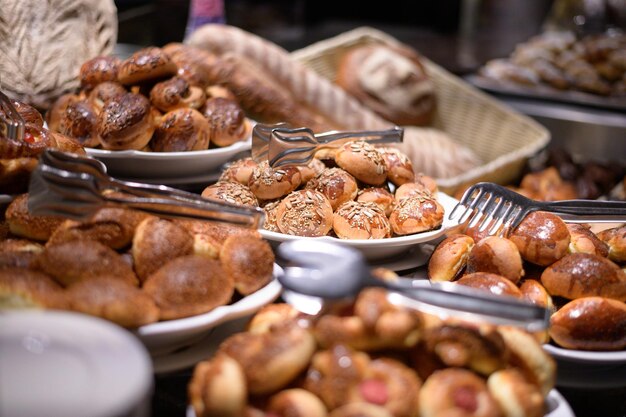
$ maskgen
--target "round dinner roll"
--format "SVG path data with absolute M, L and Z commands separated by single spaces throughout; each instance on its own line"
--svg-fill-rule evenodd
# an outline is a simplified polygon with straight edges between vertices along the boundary
M 433 197 L 425 195 L 415 195 L 401 200 L 397 202 L 389 217 L 392 230 L 396 235 L 407 235 L 437 229 L 443 223 L 444 209 L 442 205 Z
M 87 99 L 95 111 L 99 113 L 102 109 L 105 103 L 110 100 L 116 99 L 126 93 L 128 92 L 122 85 L 117 82 L 111 81 L 103 82 L 97 85 L 92 89 L 87 97 Z
M 36 260 L 36 267 L 40 270 L 55 278 L 61 284 L 66 287 L 74 283 L 102 276 L 111 276 L 137 286 L 139 282 L 130 264 L 118 253 L 112 249 L 96 241 L 90 240 L 75 240 L 58 244 L 46 246 L 44 250 Z
M 300 325 L 307 329 L 310 325 L 308 321 L 311 317 L 299 311 L 291 305 L 285 302 L 276 302 L 265 305 L 258 310 L 248 322 L 246 326 L 246 331 L 253 333 L 264 333 L 269 332 L 272 327 L 277 326 L 281 326 L 288 322 Z
M 382 208 L 375 203 L 367 202 L 348 201 L 340 206 L 334 213 L 333 218 L 333 229 L 336 235 L 341 239 L 380 239 L 390 237 L 391 233 L 391 228 L 388 220 Z
M 397 186 L 399 186 L 405 183 L 415 181 L 415 175 L 413 165 L 407 155 L 399 149 L 391 147 L 377 147 L 378 152 L 382 155 L 386 165 L 387 171 L 387 179 Z
M 44 246 L 41 244 L 30 240 L 24 239 L 6 238 L 0 237 L 0 268 L 16 267 L 17 268 L 29 268 L 31 264 L 43 250 Z
M 489 391 L 498 404 L 505 417 L 543 417 L 546 409 L 546 405 L 542 394 L 536 386 L 527 382 L 522 374 L 515 369 L 506 369 L 495 372 L 488 377 L 487 384 Z
M 197 86 L 191 86 L 183 77 L 176 76 L 158 83 L 154 85 L 150 91 L 150 100 L 153 106 L 163 112 L 168 112 L 177 108 L 186 107 L 198 109 L 206 102 L 206 96 L 204 90 Z
M 22 118 L 26 124 L 30 124 L 40 128 L 44 127 L 44 121 L 43 116 L 36 108 L 31 105 L 27 103 L 12 99 L 9 100 L 17 112 Z M 0 108 L 0 114 L 6 116 L 4 111 Z
M 110 276 L 101 276 L 89 280 L 76 282 L 67 288 L 66 295 L 72 310 L 106 319 L 126 328 L 135 328 L 158 321 L 159 311 L 153 299 L 143 291 L 129 283 Z
M 545 269 L 541 276 L 541 282 L 552 296 L 560 296 L 571 300 L 582 297 L 597 296 L 612 298 L 623 302 L 626 301 L 626 273 L 617 265 L 608 259 L 600 256 L 584 253 L 572 253 L 560 259 Z
M 20 268 L 9 267 L 5 268 L 0 268 L 0 310 L 22 308 L 64 309 L 68 308 L 67 299 L 62 287 L 49 276 L 41 272 Z
M 282 200 L 276 200 L 265 204 L 263 208 L 265 215 L 265 220 L 263 223 L 263 229 L 273 232 L 276 232 L 280 233 L 280 229 L 278 228 L 276 215 L 278 207 L 281 201 Z
M 510 280 L 500 275 L 487 272 L 475 272 L 473 273 L 467 274 L 456 281 L 458 284 L 489 292 L 495 295 L 503 295 L 510 296 L 521 299 L 522 295 L 518 287 Z
M 226 239 L 221 248 L 219 258 L 222 264 L 223 271 L 231 277 L 237 291 L 244 296 L 251 294 L 262 288 L 272 280 L 275 256 L 269 243 L 264 239 L 252 236 L 242 235 L 233 235 Z
M 334 158 L 337 165 L 352 175 L 361 182 L 371 185 L 381 185 L 387 180 L 387 166 L 383 157 L 379 151 L 372 145 L 364 141 L 351 141 L 344 144 L 337 150 Z
M 35 216 L 30 214 L 28 207 L 28 193 L 17 195 L 9 204 L 5 212 L 5 218 L 12 234 L 19 237 L 39 241 L 44 241 L 48 240 L 54 231 L 65 219 L 61 217 L 51 216 Z
M 597 237 L 608 245 L 609 252 L 608 253 L 608 258 L 617 263 L 622 263 L 626 262 L 626 224 L 617 227 L 606 229 L 597 233 Z
M 531 303 L 548 309 L 554 312 L 555 307 L 551 296 L 543 285 L 537 279 L 524 279 L 522 283 L 519 286 L 523 299 Z
M 118 57 L 112 56 L 97 56 L 84 62 L 79 69 L 79 78 L 81 89 L 89 91 L 104 82 L 117 81 L 119 69 L 122 61 Z
M 226 181 L 237 182 L 246 186 L 248 186 L 250 178 L 254 170 L 258 164 L 250 157 L 248 157 L 239 159 L 227 164 L 223 170 L 218 181 Z
M 130 93 L 126 93 L 106 102 L 98 116 L 97 123 L 97 131 L 102 147 L 109 150 L 119 150 L 130 149 L 139 150 L 144 148 L 151 139 L 155 129 L 153 113 L 148 99 L 144 96 L 140 94 Z
M 160 121 L 154 131 L 154 136 L 150 143 L 150 148 L 156 152 L 173 152 L 196 151 L 205 150 L 209 148 L 211 127 L 205 117 L 198 111 L 192 108 L 186 107 L 181 107 L 170 111 L 163 115 Z
M 260 206 L 256 197 L 249 187 L 238 182 L 220 181 L 208 186 L 202 191 L 201 196 L 205 198 L 219 200 L 232 204 L 252 207 L 256 207 Z
M 333 212 L 331 204 L 324 194 L 318 191 L 310 189 L 305 189 L 292 192 L 281 201 L 276 210 L 276 223 L 279 230 L 283 233 L 292 235 L 314 237 L 327 235 L 330 231 L 333 225 Z
M 305 189 L 315 190 L 320 192 L 326 196 L 330 202 L 332 209 L 335 210 L 344 203 L 356 198 L 358 191 L 358 185 L 355 178 L 345 170 L 336 167 L 334 168 L 325 168 L 317 175 L 306 183 Z
M 290 388 L 279 392 L 270 397 L 266 411 L 273 416 L 280 417 L 327 417 L 327 411 L 323 402 L 316 396 L 312 393 L 302 388 Z
M 395 200 L 393 194 L 385 188 L 379 187 L 367 187 L 358 191 L 356 199 L 357 202 L 369 202 L 376 203 L 384 212 L 386 216 L 389 216 L 391 213 L 395 204 Z
M 245 140 L 252 134 L 252 125 L 250 121 L 246 116 L 244 111 L 237 101 L 221 97 L 209 98 L 202 108 L 202 114 L 208 121 L 211 128 L 210 138 L 211 142 L 217 146 L 222 147 L 229 146 L 237 142 Z
M 188 255 L 175 258 L 166 263 L 148 277 L 143 284 L 143 290 L 153 298 L 160 310 L 160 320 L 168 320 L 182 318 L 205 313 L 228 303 L 231 299 L 234 292 L 234 285 L 231 277 L 225 273 L 219 261 L 202 256 L 194 255 Z
M 322 172 L 326 167 L 326 165 L 320 159 L 316 158 L 312 158 L 306 165 L 299 165 L 297 166 L 300 171 L 302 178 L 302 183 L 305 184 L 309 181 L 314 178 Z
M 595 235 L 589 227 L 581 224 L 573 223 L 568 223 L 567 225 L 571 238 L 569 249 L 571 253 L 578 252 L 593 254 L 605 257 L 609 256 L 609 246 Z
M 121 84 L 129 86 L 156 81 L 173 76 L 177 73 L 177 66 L 161 48 L 150 46 L 141 49 L 135 52 L 121 63 L 118 72 L 118 80 Z
M 152 274 L 168 262 L 180 256 L 189 255 L 193 252 L 194 239 L 190 232 L 176 223 L 166 219 L 150 216 L 141 221 L 137 227 L 132 242 L 132 247 L 131 251 L 134 263 L 134 267 L 138 277 L 143 282 Z
M 489 236 L 479 241 L 472 247 L 467 260 L 467 273 L 480 272 L 488 272 L 500 275 L 510 280 L 512 283 L 517 284 L 524 274 L 522 259 L 517 246 L 510 240 L 506 238 L 495 236 Z
M 302 179 L 299 169 L 294 166 L 286 166 L 276 169 L 272 168 L 267 160 L 259 163 L 254 169 L 247 185 L 260 200 L 273 200 L 285 196 L 300 186 Z
M 552 339 L 556 344 L 567 349 L 602 351 L 622 350 L 626 348 L 626 303 L 603 297 L 583 297 L 569 302 L 552 315 L 549 332 Z
M 462 234 L 455 234 L 447 237 L 436 246 L 429 259 L 428 264 L 428 276 L 431 281 L 453 281 L 461 272 L 465 268 L 470 252 L 474 245 L 474 240 L 469 236 Z
M 79 95 L 72 93 L 67 93 L 60 96 L 51 104 L 50 108 L 46 111 L 45 116 L 45 120 L 48 126 L 51 131 L 58 132 L 60 124 L 61 119 L 64 115 L 66 109 L 68 105 L 75 101 L 81 100 L 81 96 L 80 98 Z
M 548 266 L 564 256 L 569 252 L 569 247 L 571 239 L 569 231 L 565 223 L 561 218 L 554 214 L 546 212 L 532 212 L 524 218 L 517 228 L 509 233 L 508 237 L 512 242 L 516 244 L 523 259 L 534 264 L 542 266 Z

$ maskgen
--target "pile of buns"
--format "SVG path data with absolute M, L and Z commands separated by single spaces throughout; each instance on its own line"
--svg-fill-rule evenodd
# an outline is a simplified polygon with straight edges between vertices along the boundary
M 249 138 L 252 126 L 234 94 L 226 88 L 203 81 L 195 70 L 190 70 L 183 55 L 189 53 L 182 45 L 171 44 L 162 48 L 146 47 L 137 51 L 125 60 L 112 56 L 98 56 L 83 63 L 80 69 L 80 88 L 78 92 L 66 94 L 58 98 L 45 115 L 50 129 L 74 138 L 86 147 L 110 150 L 136 150 L 160 152 L 198 151 L 216 147 L 224 147 Z
M 376 147 L 364 141 L 355 140 L 344 144 L 339 148 L 319 156 L 325 159 L 314 158 L 305 166 L 288 165 L 273 169 L 266 160 L 258 163 L 250 158 L 236 160 L 226 167 L 217 183 L 207 186 L 202 193 L 203 197 L 220 199 L 230 203 L 263 207 L 266 217 L 264 228 L 269 231 L 305 237 L 334 236 L 343 239 L 379 239 L 423 232 L 439 228 L 443 221 L 444 209 L 437 199 L 437 184 L 431 177 L 424 175 L 415 175 L 413 166 L 408 157 L 396 148 Z
M 518 328 L 447 321 L 390 302 L 384 289 L 366 289 L 351 302 L 339 305 L 318 316 L 308 316 L 283 303 L 266 306 L 254 315 L 244 331 L 230 336 L 222 342 L 212 357 L 197 364 L 188 387 L 189 401 L 198 417 L 218 416 L 351 417 L 432 417 L 445 416 L 542 417 L 547 411 L 546 397 L 555 384 L 555 363 L 533 336 Z
M 626 350 L 626 230 L 626 225 L 617 226 L 594 233 L 585 225 L 564 223 L 560 217 L 548 212 L 534 212 L 527 216 L 517 228 L 507 233 L 506 237 L 488 236 L 475 227 L 450 235 L 437 246 L 428 263 L 428 277 L 434 281 L 450 281 L 500 295 L 505 295 L 526 300 L 549 309 L 553 312 L 548 337 L 544 341 L 550 341 L 563 348 L 569 349 L 599 351 Z
M 28 193 L 16 197 L 7 207 L 4 218 L 0 223 L 0 308 L 43 308 L 72 310 L 104 318 L 131 329 L 161 320 L 170 320 L 202 314 L 251 294 L 268 284 L 273 278 L 274 255 L 269 244 L 254 230 L 222 224 L 192 220 L 166 220 L 146 213 L 124 208 L 103 208 L 87 220 L 79 222 L 56 217 L 30 215 L 27 206 Z

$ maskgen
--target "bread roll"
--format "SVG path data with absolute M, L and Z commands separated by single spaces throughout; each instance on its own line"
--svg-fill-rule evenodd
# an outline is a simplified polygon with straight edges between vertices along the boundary
M 321 192 L 309 189 L 293 191 L 283 199 L 276 210 L 276 222 L 279 230 L 283 233 L 292 235 L 314 237 L 327 235 L 331 229 L 333 224 L 333 212 L 330 201 Z
M 121 84 L 111 81 L 103 82 L 95 86 L 89 93 L 87 99 L 98 114 L 101 111 L 105 103 L 109 100 L 116 99 L 126 93 L 127 91 Z
M 487 385 L 490 392 L 496 401 L 506 417 L 520 416 L 527 417 L 544 417 L 546 406 L 543 396 L 539 390 L 535 385 L 528 383 L 520 372 L 514 369 L 499 370 L 488 377 Z
M 382 155 L 387 167 L 387 179 L 397 186 L 401 185 L 408 182 L 415 182 L 415 174 L 413 165 L 408 156 L 398 149 L 390 147 L 377 147 L 377 149 Z
M 267 411 L 278 416 L 303 417 L 327 417 L 327 411 L 323 402 L 316 396 L 312 393 L 301 388 L 292 388 L 281 391 L 270 398 L 267 407 Z
M 569 248 L 571 253 L 578 252 L 600 255 L 606 258 L 609 254 L 609 246 L 595 235 L 588 226 L 575 223 L 568 223 L 567 226 L 570 233 L 571 239 Z
M 143 149 L 151 139 L 154 132 L 154 119 L 149 100 L 141 94 L 127 93 L 108 101 L 104 105 L 98 117 L 97 124 L 97 132 L 99 136 L 101 145 L 106 149 L 115 150 L 133 149 L 138 150 Z
M 198 111 L 192 108 L 186 107 L 182 107 L 170 111 L 163 115 L 160 121 L 154 131 L 154 136 L 150 142 L 151 149 L 156 152 L 178 152 L 207 150 L 210 142 L 211 126 L 204 116 Z
M 299 187 L 302 181 L 300 171 L 294 166 L 286 166 L 276 169 L 269 166 L 269 162 L 263 161 L 254 169 L 248 183 L 250 190 L 261 200 L 273 200 L 285 196 Z
M 389 217 L 389 219 L 393 232 L 397 235 L 407 235 L 432 230 L 440 227 L 443 221 L 444 209 L 442 205 L 434 198 L 425 195 L 423 196 L 415 196 L 409 197 L 397 202 Z
M 211 129 L 210 141 L 214 144 L 220 147 L 229 146 L 237 142 L 247 140 L 250 136 L 252 132 L 252 125 L 250 121 L 246 116 L 243 110 L 237 102 L 233 100 L 221 97 L 215 97 L 207 100 L 202 109 L 202 113 L 209 122 Z
M 503 276 L 487 272 L 476 272 L 465 275 L 456 281 L 458 284 L 468 286 L 479 290 L 483 290 L 491 293 L 495 295 L 504 295 L 517 298 L 521 298 L 522 294 L 516 285 L 511 281 Z
M 48 275 L 41 272 L 19 268 L 8 267 L 6 268 L 0 268 L 0 311 L 4 309 L 29 308 L 38 308 L 67 309 L 67 301 L 66 296 L 61 286 Z
M 82 89 L 89 91 L 96 87 L 99 84 L 104 82 L 117 81 L 119 69 L 122 62 L 120 59 L 114 56 L 97 56 L 84 62 L 80 67 L 79 74 L 80 85 Z
M 206 96 L 204 90 L 200 87 L 191 85 L 182 77 L 175 76 L 164 81 L 155 84 L 150 91 L 150 100 L 153 106 L 163 112 L 168 112 L 177 108 L 186 107 L 198 109 L 206 102 Z
M 562 219 L 554 214 L 546 212 L 533 212 L 526 216 L 515 230 L 511 231 L 508 238 L 516 244 L 523 259 L 529 262 L 542 266 L 548 266 L 564 256 L 568 253 L 570 241 L 571 240 L 569 231 Z
M 232 204 L 252 207 L 256 207 L 260 206 L 256 197 L 249 187 L 238 182 L 219 181 L 208 186 L 202 191 L 201 196 L 209 199 L 220 200 Z
M 597 234 L 598 238 L 607 244 L 609 249 L 608 256 L 612 261 L 620 263 L 626 262 L 626 225 L 622 225 L 622 226 L 605 229 Z M 626 179 L 623 183 L 626 184 Z
M 355 178 L 346 171 L 340 168 L 326 168 L 306 184 L 305 189 L 315 190 L 322 193 L 329 201 L 333 210 L 335 210 L 344 203 L 348 201 L 354 200 L 358 192 L 358 185 Z
M 221 248 L 219 256 L 224 272 L 231 277 L 237 291 L 244 296 L 251 294 L 268 284 L 272 280 L 275 256 L 270 245 L 266 240 L 252 236 L 240 235 L 234 235 L 227 238 Z
M 494 236 L 490 236 L 479 241 L 472 247 L 467 260 L 467 273 L 480 272 L 488 272 L 500 275 L 508 279 L 516 285 L 524 274 L 522 259 L 517 246 L 510 240 L 502 237 Z
M 220 176 L 219 181 L 233 181 L 238 182 L 248 187 L 250 177 L 251 177 L 254 170 L 258 164 L 250 157 L 239 159 L 227 164 Z
M 391 213 L 395 204 L 395 200 L 393 194 L 385 188 L 379 187 L 369 187 L 361 189 L 357 193 L 356 202 L 371 202 L 377 204 L 384 212 L 386 216 L 389 216 Z
M 383 209 L 375 203 L 367 202 L 348 201 L 340 206 L 334 213 L 333 218 L 333 229 L 336 235 L 341 239 L 380 239 L 390 237 L 391 233 L 391 227 Z
M 469 236 L 462 234 L 456 234 L 447 237 L 439 243 L 429 258 L 428 267 L 428 278 L 434 281 L 453 281 L 465 267 L 470 253 L 474 245 L 474 240 Z
M 341 146 L 336 152 L 335 157 L 335 161 L 339 167 L 343 169 L 365 184 L 374 185 L 380 185 L 384 183 L 387 177 L 387 166 L 383 157 L 374 146 L 364 141 L 351 141 Z
M 0 236 L 0 269 L 12 267 L 21 268 L 28 268 L 36 258 L 44 249 L 43 245 L 36 242 L 24 239 L 18 239 L 8 238 L 4 239 Z
M 15 197 L 8 206 L 5 213 L 6 220 L 9 226 L 11 233 L 17 236 L 38 241 L 44 241 L 48 240 L 55 230 L 64 220 L 63 218 L 54 216 L 34 216 L 29 213 L 28 204 L 28 194 L 22 194 Z
M 555 307 L 551 296 L 546 289 L 538 280 L 532 279 L 525 279 L 519 286 L 523 299 L 532 303 L 548 309 L 554 311 Z
M 118 79 L 121 84 L 130 86 L 144 83 L 153 82 L 176 75 L 177 68 L 170 58 L 161 48 L 150 46 L 141 49 L 135 52 L 121 63 L 118 72 Z

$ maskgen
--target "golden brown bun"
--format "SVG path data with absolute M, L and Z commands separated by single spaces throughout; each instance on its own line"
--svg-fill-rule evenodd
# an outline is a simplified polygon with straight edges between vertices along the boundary
M 160 48 L 151 46 L 138 50 L 120 64 L 118 75 L 118 80 L 121 84 L 129 86 L 144 83 L 157 81 L 161 79 L 170 77 L 176 74 L 177 68 L 168 55 Z
M 145 147 L 150 141 L 154 132 L 154 119 L 149 100 L 144 96 L 140 94 L 130 93 L 126 93 L 106 102 L 98 116 L 97 125 L 97 132 L 99 136 L 102 147 L 111 150 L 117 150 L 132 149 L 139 150 Z
M 112 276 L 101 276 L 85 281 L 80 281 L 68 287 L 66 293 L 71 309 L 83 313 L 103 318 L 113 322 L 123 327 L 134 328 L 158 321 L 159 311 L 153 299 L 147 294 L 135 286 L 125 281 L 120 280 Z
M 114 56 L 97 56 L 84 62 L 80 67 L 79 74 L 80 85 L 82 89 L 91 90 L 99 84 L 104 82 L 113 81 L 117 81 L 118 77 L 118 72 L 122 61 L 118 58 Z
M 569 302 L 555 313 L 551 318 L 550 335 L 556 344 L 567 349 L 592 350 L 621 350 L 626 348 L 626 304 L 617 300 L 601 297 L 584 297 Z
M 602 231 L 597 234 L 598 238 L 600 239 L 608 245 L 609 251 L 608 256 L 612 261 L 620 263 L 626 262 L 626 224 L 621 226 L 608 229 Z M 626 179 L 624 183 L 626 184 Z
M 421 417 L 455 416 L 456 417 L 500 417 L 501 413 L 499 407 L 487 388 L 485 381 L 469 370 L 458 368 L 449 368 L 436 371 L 426 380 L 419 393 L 419 408 Z
M 95 86 L 90 92 L 87 99 L 98 114 L 101 111 L 105 103 L 109 100 L 116 99 L 126 93 L 128 92 L 122 85 L 114 81 L 106 81 L 108 82 L 103 82 Z
M 246 386 L 245 376 L 241 367 L 234 359 L 222 354 L 215 357 L 210 360 L 199 363 L 195 368 L 188 387 L 189 400 L 195 412 L 196 417 L 220 416 L 225 417 L 239 417 L 244 415 L 248 394 Z
M 313 178 L 308 181 L 305 188 L 318 191 L 325 195 L 330 202 L 332 209 L 335 210 L 341 205 L 347 201 L 354 200 L 358 192 L 358 185 L 354 177 L 346 171 L 340 168 L 326 168 Z
M 456 234 L 447 237 L 437 245 L 430 258 L 428 264 L 428 278 L 434 281 L 451 281 L 456 278 L 466 265 L 469 254 L 474 245 L 474 240 L 469 236 L 462 234 Z
M 132 254 L 134 262 L 134 267 L 138 277 L 143 282 L 152 274 L 168 262 L 178 257 L 191 254 L 193 250 L 193 236 L 184 228 L 171 221 L 154 217 L 148 217 L 139 223 L 132 241 Z
M 384 118 L 398 125 L 425 125 L 430 122 L 435 108 L 435 94 L 434 85 L 421 62 L 421 57 L 416 51 L 404 46 L 395 46 L 380 44 L 371 44 L 352 47 L 339 61 L 336 83 L 359 100 L 366 106 Z
M 436 229 L 443 223 L 444 209 L 442 205 L 434 198 L 425 195 L 421 196 L 415 195 L 398 201 L 389 217 L 389 219 L 393 232 L 397 235 L 407 235 Z
M 337 151 L 335 155 L 335 161 L 337 165 L 364 183 L 372 185 L 380 185 L 384 183 L 387 178 L 387 166 L 383 157 L 374 146 L 364 141 L 351 141 L 341 146 Z
M 202 191 L 201 196 L 205 198 L 212 199 L 221 200 L 228 203 L 238 205 L 254 207 L 260 206 L 256 197 L 249 187 L 238 182 L 219 181 L 208 186 Z
M 381 187 L 368 187 L 358 191 L 356 199 L 357 202 L 369 202 L 376 203 L 384 212 L 386 216 L 389 216 L 391 213 L 395 204 L 395 200 L 393 194 L 386 189 Z
M 9 100 L 17 112 L 22 118 L 26 124 L 30 124 L 38 127 L 43 129 L 44 122 L 42 114 L 34 107 L 29 104 L 17 100 L 11 99 Z M 5 112 L 0 108 L 0 113 L 6 117 Z
M 306 184 L 309 181 L 314 178 L 322 172 L 326 167 L 326 165 L 320 159 L 316 158 L 312 158 L 307 165 L 299 165 L 297 166 L 300 171 L 302 179 L 302 184 Z
M 489 236 L 476 243 L 471 250 L 467 262 L 467 273 L 480 272 L 488 272 L 500 275 L 508 279 L 516 285 L 524 274 L 522 259 L 517 246 L 510 240 L 502 237 L 494 236 Z
M 508 238 L 516 244 L 523 259 L 532 263 L 546 267 L 564 256 L 568 253 L 570 241 L 570 233 L 562 219 L 554 214 L 545 212 L 533 212 L 524 218 L 517 228 L 510 233 Z
M 203 105 L 206 100 L 206 95 L 201 87 L 192 86 L 183 78 L 175 76 L 167 80 L 155 84 L 150 91 L 150 100 L 153 106 L 164 112 L 168 112 L 175 109 L 183 107 L 188 107 L 198 109 Z
M 67 106 L 76 101 L 78 101 L 82 98 L 79 95 L 71 93 L 67 93 L 58 97 L 47 111 L 46 110 L 45 119 L 49 129 L 56 132 L 59 131 L 59 128 L 61 120 L 64 115 Z
M 153 298 L 160 309 L 160 319 L 165 320 L 183 318 L 208 312 L 219 306 L 227 304 L 233 295 L 234 287 L 231 276 L 225 274 L 219 261 L 196 255 L 189 255 L 176 258 L 168 262 L 147 278 L 143 285 L 143 289 Z
M 554 310 L 555 307 L 551 296 L 546 289 L 538 280 L 532 279 L 524 279 L 519 288 L 522 294 L 522 298 L 527 301 L 531 302 L 533 304 L 541 306 L 550 310 Z
M 228 237 L 234 235 L 250 235 L 258 237 L 262 237 L 261 236 L 258 230 L 222 223 L 201 221 L 197 220 L 176 219 L 172 222 L 184 228 L 193 235 L 198 234 L 206 236 L 221 246 Z
M 314 352 L 316 347 L 314 338 L 310 331 L 291 322 L 281 325 L 271 326 L 267 332 L 259 333 L 244 332 L 235 334 L 226 339 L 220 346 L 218 352 L 226 354 L 236 360 L 241 366 L 245 374 L 249 392 L 254 395 L 274 393 L 286 386 L 305 370 Z
M 552 296 L 559 296 L 570 299 L 593 296 L 598 296 L 611 298 L 621 301 L 626 301 L 626 273 L 617 265 L 608 259 L 600 256 L 583 253 L 573 253 L 562 258 L 544 270 L 541 276 L 541 282 Z
M 77 282 L 101 276 L 112 276 L 136 286 L 139 282 L 131 266 L 122 256 L 112 249 L 96 241 L 90 240 L 76 240 L 47 246 L 37 259 L 36 264 L 37 268 L 52 276 L 65 287 Z
M 521 179 L 520 187 L 532 198 L 544 201 L 553 201 L 574 199 L 579 198 L 575 185 L 568 181 L 564 181 L 561 177 L 556 167 L 552 166 L 540 171 L 527 174 Z
M 211 128 L 210 138 L 212 143 L 220 147 L 229 146 L 237 142 L 245 140 L 251 135 L 252 129 L 252 125 L 242 109 L 235 100 L 220 97 L 216 97 L 207 100 L 202 109 L 202 114 L 208 121 Z
M 330 202 L 326 196 L 319 191 L 308 189 L 291 192 L 282 200 L 276 210 L 276 220 L 278 228 L 282 233 L 299 236 L 307 236 L 311 237 L 324 236 L 331 230 L 333 223 L 333 211 Z
M 24 268 L 28 268 L 36 257 L 43 251 L 43 246 L 36 242 L 24 239 L 10 239 L 12 238 L 2 239 L 0 236 L 0 268 L 15 267 Z
M 327 417 L 327 411 L 323 402 L 316 396 L 312 393 L 301 388 L 286 389 L 270 397 L 267 408 L 268 412 L 280 417 Z
M 219 256 L 224 272 L 231 277 L 237 291 L 244 296 L 251 294 L 268 284 L 272 279 L 275 256 L 270 245 L 266 240 L 251 236 L 237 235 L 227 238 L 221 248 Z
M 38 157 L 46 149 L 55 147 L 56 143 L 50 131 L 36 125 L 28 123 L 24 125 L 24 140 L 17 140 L 11 139 L 0 134 L 0 159 L 10 159 L 26 157 Z
M 250 178 L 254 170 L 258 164 L 250 157 L 234 160 L 225 167 L 220 176 L 219 181 L 226 181 L 237 182 L 243 185 L 248 186 Z
M 66 296 L 61 286 L 47 275 L 36 271 L 19 268 L 0 268 L 0 310 L 4 309 L 25 308 L 43 308 L 64 309 L 68 308 Z
M 256 312 L 247 324 L 246 329 L 248 332 L 255 333 L 268 333 L 273 326 L 281 326 L 290 321 L 292 324 L 303 323 L 311 318 L 307 315 L 302 313 L 288 303 L 282 302 L 276 302 L 264 306 Z
M 546 405 L 542 394 L 536 386 L 527 382 L 522 374 L 518 371 L 514 369 L 504 369 L 496 372 L 490 375 L 487 382 L 488 388 L 491 394 L 498 404 L 505 416 L 510 417 L 516 416 L 525 417 L 543 417 L 546 409 Z
M 378 152 L 382 155 L 386 165 L 387 171 L 387 179 L 397 186 L 410 182 L 415 182 L 415 175 L 413 165 L 411 161 L 407 155 L 399 149 L 390 147 L 377 147 Z
M 205 117 L 198 111 L 194 109 L 186 107 L 182 107 L 170 111 L 163 115 L 154 132 L 154 136 L 150 143 L 151 149 L 156 152 L 170 152 L 193 151 L 205 150 L 209 148 L 211 127 Z
M 270 202 L 263 205 L 263 209 L 265 214 L 265 219 L 263 225 L 263 229 L 266 230 L 280 233 L 280 229 L 278 228 L 276 215 L 278 207 L 280 203 L 280 200 L 276 200 Z
M 53 216 L 34 216 L 29 213 L 28 206 L 28 194 L 22 194 L 15 197 L 6 210 L 5 217 L 10 229 L 11 233 L 16 236 L 39 241 L 44 241 L 48 240 L 54 231 L 65 219 Z
M 503 276 L 487 272 L 475 272 L 462 276 L 457 282 L 458 284 L 468 286 L 480 290 L 484 290 L 496 295 L 505 295 L 517 298 L 521 298 L 522 295 L 518 287 L 511 281 Z
M 301 182 L 301 174 L 297 167 L 293 166 L 286 166 L 276 169 L 269 166 L 269 162 L 263 161 L 257 165 L 249 179 L 248 186 L 259 200 L 273 200 L 285 196 L 300 186 Z
M 571 236 L 570 247 L 570 253 L 579 252 L 593 254 L 605 257 L 609 256 L 609 246 L 595 235 L 588 226 L 575 223 L 568 223 L 567 226 Z
M 391 227 L 383 209 L 375 203 L 367 202 L 348 201 L 337 208 L 333 215 L 333 229 L 336 235 L 341 239 L 380 239 L 390 237 L 391 233 Z

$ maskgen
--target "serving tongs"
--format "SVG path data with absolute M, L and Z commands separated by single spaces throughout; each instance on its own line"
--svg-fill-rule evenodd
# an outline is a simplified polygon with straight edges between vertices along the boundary
M 389 297 L 389 301 L 441 316 L 473 321 L 479 320 L 495 324 L 503 324 L 521 327 L 529 331 L 538 331 L 546 329 L 549 325 L 550 313 L 548 309 L 508 296 L 496 295 L 450 282 L 432 282 L 426 279 L 400 278 L 396 280 L 382 280 L 373 276 L 362 254 L 356 249 L 336 243 L 316 241 L 295 240 L 283 243 L 277 248 L 277 254 L 285 272 L 277 278 L 284 288 L 283 298 L 297 309 L 308 314 L 315 314 L 324 309 L 324 303 L 354 297 L 365 287 L 381 287 L 392 291 Z
M 535 211 L 545 211 L 552 212 L 567 222 L 577 223 L 590 222 L 621 222 L 626 221 L 626 202 L 618 201 L 584 200 L 584 199 L 547 202 L 532 200 L 506 187 L 494 183 L 482 182 L 469 187 L 449 215 L 450 220 L 456 220 L 459 225 L 467 224 L 468 228 L 477 227 L 480 232 L 487 230 L 488 235 L 503 235 L 515 229 L 527 215 Z
M 25 127 L 25 121 L 13 105 L 9 97 L 0 90 L 0 134 L 6 138 L 16 141 L 22 141 L 24 137 Z
M 123 181 L 107 176 L 106 167 L 100 160 L 54 150 L 45 150 L 42 154 L 37 167 L 30 177 L 28 206 L 30 213 L 37 215 L 56 215 L 78 220 L 87 219 L 102 207 L 127 207 L 147 212 L 163 217 L 196 219 L 228 223 L 250 228 L 261 228 L 264 218 L 263 209 L 235 205 L 219 200 L 210 200 L 191 193 L 165 186 Z
M 310 129 L 305 127 L 295 128 L 285 123 L 277 124 L 257 124 L 253 127 L 251 156 L 257 163 L 268 159 L 270 167 L 278 167 L 288 165 L 306 165 L 315 155 L 318 150 L 326 148 L 338 147 L 345 143 L 356 139 L 366 141 L 373 144 L 399 142 L 403 141 L 404 128 L 396 127 L 387 130 L 375 131 L 332 131 L 316 134 Z

